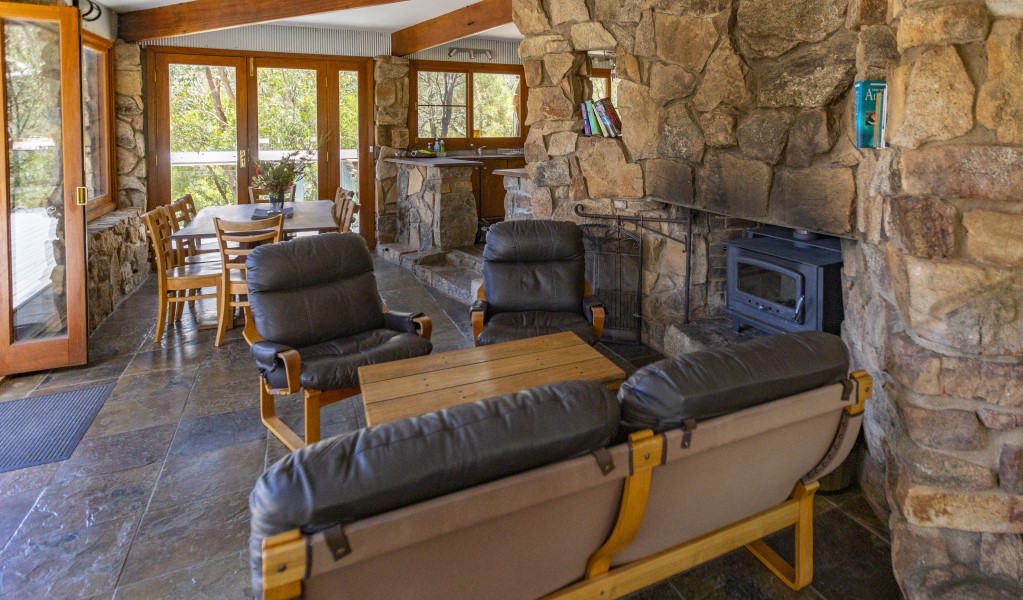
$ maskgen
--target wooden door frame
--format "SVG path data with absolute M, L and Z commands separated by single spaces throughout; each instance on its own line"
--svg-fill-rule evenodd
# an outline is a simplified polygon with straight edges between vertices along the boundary
M 84 168 L 82 155 L 81 104 L 81 38 L 79 12 L 76 8 L 7 3 L 0 3 L 5 20 L 22 19 L 55 23 L 59 26 L 61 94 L 61 158 L 64 202 L 65 284 L 67 331 L 65 336 L 46 339 L 14 342 L 13 274 L 11 269 L 10 230 L 11 201 L 7 183 L 0 185 L 0 229 L 7 240 L 0 244 L 0 276 L 4 289 L 0 294 L 0 355 L 0 374 L 8 375 L 87 363 L 87 321 L 85 223 L 85 206 L 77 205 L 77 189 L 84 184 Z M 7 88 L 6 77 L 0 77 L 0 175 L 9 183 L 10 169 L 8 157 L 10 144 L 6 124 Z M 4 27 L 0 23 L 0 68 L 5 61 Z
M 242 60 L 245 85 L 246 97 L 243 111 L 239 97 L 239 121 L 244 113 L 245 147 L 248 157 L 246 169 L 239 169 L 239 186 L 248 181 L 254 171 L 253 162 L 258 155 L 258 131 L 256 103 L 258 99 L 255 69 L 260 66 L 289 68 L 318 69 L 318 129 L 335 133 L 339 125 L 338 71 L 357 71 L 359 84 L 359 133 L 360 233 L 372 249 L 375 244 L 375 162 L 370 147 L 374 145 L 374 62 L 372 57 L 354 57 L 308 54 L 150 46 L 146 48 L 146 84 L 155 85 L 160 95 L 146 94 L 152 100 L 146 108 L 148 129 L 147 140 L 147 167 L 152 175 L 148 181 L 150 209 L 171 199 L 160 190 L 170 190 L 169 171 L 161 175 L 158 161 L 163 160 L 169 166 L 169 139 L 165 156 L 161 156 L 155 144 L 157 139 L 169 133 L 169 108 L 166 104 L 169 92 L 167 77 L 159 77 L 159 73 L 167 73 L 167 56 L 175 56 L 180 63 L 196 62 L 211 58 Z M 340 157 L 338 140 L 331 138 L 321 143 L 319 167 L 319 195 L 324 198 L 334 198 L 334 192 L 340 184 Z M 241 195 L 239 200 L 247 203 L 247 195 Z

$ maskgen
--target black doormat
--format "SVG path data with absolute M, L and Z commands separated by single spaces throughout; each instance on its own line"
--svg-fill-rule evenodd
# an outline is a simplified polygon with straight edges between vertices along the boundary
M 0 473 L 65 460 L 69 458 L 113 389 L 115 384 L 99 386 L 0 403 Z

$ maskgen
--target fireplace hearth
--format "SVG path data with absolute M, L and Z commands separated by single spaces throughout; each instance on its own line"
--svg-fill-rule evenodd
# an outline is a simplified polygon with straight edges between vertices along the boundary
M 843 316 L 841 280 L 842 256 L 840 241 L 835 238 L 797 232 L 779 227 L 764 227 L 749 230 L 744 238 L 727 242 L 727 311 L 737 332 L 748 326 L 769 333 L 801 331 L 821 331 L 839 335 Z

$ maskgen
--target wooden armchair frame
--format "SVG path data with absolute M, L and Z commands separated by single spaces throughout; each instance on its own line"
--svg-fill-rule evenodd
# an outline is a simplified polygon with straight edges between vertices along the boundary
M 221 346 L 227 330 L 233 325 L 235 308 L 242 308 L 247 322 L 251 320 L 248 297 L 246 257 L 259 245 L 266 243 L 279 243 L 283 238 L 284 215 L 278 215 L 265 219 L 244 222 L 226 221 L 215 217 L 214 221 L 222 267 L 222 277 L 220 289 L 220 301 L 218 305 L 218 328 L 214 346 Z M 234 276 L 235 272 L 240 274 L 240 279 Z
M 598 343 L 602 337 L 606 315 L 605 308 L 601 305 L 588 308 L 592 313 L 592 324 Z M 479 337 L 485 325 L 485 316 L 484 311 L 480 310 L 471 309 L 471 321 L 473 332 L 473 340 L 474 346 L 479 346 Z M 588 297 L 593 295 L 592 285 L 589 282 L 584 280 L 584 297 Z M 482 284 L 477 291 L 477 300 L 486 302 L 487 298 Z
M 321 440 L 320 412 L 322 408 L 360 393 L 359 387 L 330 390 L 317 390 L 305 388 L 300 383 L 301 365 L 301 357 L 296 349 L 288 349 L 276 355 L 284 364 L 287 381 L 287 388 L 272 388 L 265 378 L 261 376 L 259 384 L 261 421 L 274 435 L 291 450 L 294 451 Z M 275 410 L 275 396 L 295 394 L 301 391 L 304 395 L 304 439 L 277 417 Z M 432 333 L 432 320 L 424 315 L 413 318 L 418 334 L 425 339 L 430 340 Z M 243 335 L 249 346 L 264 340 L 259 334 L 252 319 L 247 319 Z M 390 312 L 384 304 L 383 313 Z
M 610 568 L 614 556 L 631 545 L 642 524 L 649 496 L 653 470 L 661 466 L 666 442 L 663 435 L 647 430 L 630 434 L 630 474 L 625 481 L 615 524 L 605 543 L 590 555 L 583 580 L 546 596 L 541 600 L 609 600 L 625 596 L 667 578 L 740 548 L 745 547 L 792 590 L 801 590 L 813 581 L 813 502 L 820 483 L 797 482 L 789 498 L 776 506 L 697 538 L 616 568 Z M 309 568 L 308 546 L 300 530 L 296 529 L 266 538 L 263 542 L 262 568 L 264 600 L 288 600 L 299 597 Z M 795 564 L 789 564 L 762 540 L 766 537 L 792 526 L 795 530 Z M 856 391 L 857 402 L 844 410 L 850 416 L 860 415 L 872 393 L 872 378 L 864 371 L 857 371 L 849 377 Z

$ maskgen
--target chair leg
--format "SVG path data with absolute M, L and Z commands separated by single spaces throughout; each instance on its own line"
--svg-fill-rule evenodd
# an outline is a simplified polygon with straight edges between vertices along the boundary
M 154 343 L 160 343 L 162 340 L 167 314 L 167 310 L 169 303 L 166 291 L 161 287 L 158 294 L 158 313 L 156 323 L 156 329 L 154 339 Z
M 320 400 L 321 392 L 316 390 L 305 390 L 305 397 L 304 413 L 305 423 L 305 444 L 311 444 L 320 441 L 321 428 L 320 427 L 320 413 L 321 407 Z
M 217 301 L 218 323 L 217 333 L 214 346 L 219 347 L 223 344 L 223 339 L 226 333 L 228 320 L 233 318 L 233 313 L 229 299 L 230 297 L 228 287 L 223 285 L 218 290 Z
M 264 425 L 287 447 L 293 452 L 307 445 L 297 434 L 275 415 L 274 396 L 269 390 L 261 377 L 259 383 L 260 391 L 260 407 L 261 419 Z

